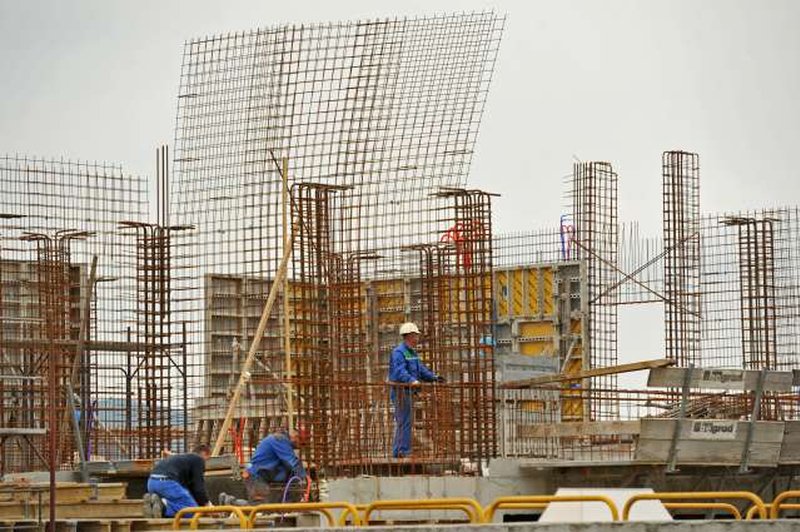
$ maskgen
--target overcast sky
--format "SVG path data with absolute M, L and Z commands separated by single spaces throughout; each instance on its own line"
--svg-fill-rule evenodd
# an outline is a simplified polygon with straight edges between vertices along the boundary
M 563 206 L 561 177 L 569 173 L 574 158 L 612 161 L 620 176 L 620 217 L 640 219 L 645 228 L 658 231 L 660 220 L 660 152 L 678 147 L 701 153 L 702 210 L 713 211 L 797 203 L 800 193 L 797 150 L 800 137 L 800 2 L 796 1 L 532 1 L 509 2 L 413 0 L 395 3 L 372 0 L 320 1 L 71 1 L 0 0 L 0 152 L 118 162 L 135 174 L 153 174 L 154 146 L 172 141 L 183 43 L 188 38 L 290 22 L 306 22 L 425 14 L 489 8 L 509 16 L 478 144 L 470 183 L 503 194 L 496 207 L 498 230 L 519 230 L 555 224 Z
M 285 23 L 422 15 L 452 11 L 494 9 L 509 16 L 470 179 L 472 185 L 503 194 L 495 206 L 497 230 L 522 230 L 555 225 L 564 207 L 562 177 L 570 173 L 573 160 L 611 160 L 620 175 L 620 218 L 639 220 L 645 230 L 657 233 L 660 227 L 660 153 L 667 149 L 687 149 L 701 154 L 701 204 L 704 212 L 796 204 L 800 196 L 798 145 L 800 138 L 800 1 L 518 1 L 438 0 L 391 2 L 374 0 L 312 1 L 63 1 L 0 0 L 0 152 L 122 163 L 131 173 L 152 175 L 155 145 L 172 141 L 183 42 L 189 38 Z M 661 356 L 661 308 L 621 309 L 620 351 L 622 361 Z

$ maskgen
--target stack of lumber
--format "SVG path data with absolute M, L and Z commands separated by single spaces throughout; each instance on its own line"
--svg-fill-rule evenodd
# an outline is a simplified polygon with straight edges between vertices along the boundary
M 113 518 L 142 517 L 142 501 L 125 499 L 126 484 L 120 483 L 94 484 L 71 482 L 58 482 L 56 488 L 57 519 L 74 518 Z M 0 519 L 6 520 L 27 519 L 49 519 L 49 484 L 40 482 L 27 482 L 23 480 L 8 482 L 0 482 Z

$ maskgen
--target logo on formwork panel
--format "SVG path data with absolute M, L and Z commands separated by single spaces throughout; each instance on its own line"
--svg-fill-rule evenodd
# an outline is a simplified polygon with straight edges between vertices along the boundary
M 734 384 L 741 385 L 744 381 L 744 371 L 740 370 L 723 370 L 712 369 L 708 370 L 703 370 L 699 385 L 708 384 Z
M 701 420 L 692 422 L 691 431 L 691 439 L 730 440 L 735 439 L 737 430 L 737 421 L 733 420 Z

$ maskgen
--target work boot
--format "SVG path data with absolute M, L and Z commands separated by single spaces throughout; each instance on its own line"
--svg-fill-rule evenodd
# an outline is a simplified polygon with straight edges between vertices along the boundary
M 250 503 L 247 500 L 239 499 L 236 497 L 223 492 L 219 494 L 218 502 L 220 506 L 246 506 Z
M 157 494 L 151 493 L 145 493 L 143 497 L 143 514 L 145 518 L 163 518 L 164 505 L 161 499 Z

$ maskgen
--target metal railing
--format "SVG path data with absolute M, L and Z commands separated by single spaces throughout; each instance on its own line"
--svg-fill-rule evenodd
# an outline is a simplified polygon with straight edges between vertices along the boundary
M 478 524 L 483 522 L 483 510 L 479 503 L 473 499 L 465 498 L 443 498 L 439 499 L 416 500 L 410 499 L 388 500 L 381 500 L 375 501 L 369 504 L 364 511 L 362 520 L 364 525 L 369 525 L 371 514 L 376 511 L 395 510 L 458 510 L 464 512 L 468 517 L 471 524 Z
M 217 514 L 233 514 L 238 518 L 240 529 L 253 529 L 259 513 L 318 513 L 325 517 L 328 526 L 369 526 L 372 515 L 376 512 L 408 510 L 412 511 L 451 510 L 463 512 L 471 524 L 491 523 L 499 510 L 544 510 L 550 503 L 584 502 L 600 503 L 607 507 L 612 521 L 629 521 L 632 507 L 641 501 L 654 500 L 661 501 L 667 510 L 719 510 L 727 512 L 735 519 L 742 519 L 742 512 L 733 504 L 722 500 L 748 501 L 751 505 L 745 515 L 745 519 L 759 519 L 777 518 L 783 509 L 800 510 L 800 503 L 786 503 L 791 499 L 800 499 L 800 491 L 784 491 L 769 505 L 753 493 L 745 491 L 714 492 L 680 492 L 642 493 L 631 496 L 626 502 L 621 513 L 612 498 L 601 494 L 587 495 L 539 495 L 498 497 L 484 509 L 476 500 L 469 498 L 459 498 L 378 500 L 366 505 L 356 505 L 346 501 L 340 502 L 279 503 L 245 506 L 227 506 L 184 508 L 177 513 L 173 520 L 172 529 L 179 530 L 187 515 L 191 515 L 189 527 L 197 530 L 201 516 Z M 337 520 L 332 510 L 341 510 Z
M 538 495 L 534 496 L 512 496 L 500 497 L 496 499 L 488 506 L 484 512 L 484 522 L 488 523 L 492 522 L 495 512 L 500 509 L 506 508 L 511 509 L 538 508 L 553 502 L 595 502 L 605 504 L 609 510 L 613 521 L 619 521 L 619 511 L 616 505 L 612 499 L 603 495 Z
M 683 509 L 696 510 L 723 510 L 729 513 L 737 520 L 741 520 L 742 518 L 741 512 L 733 504 L 718 502 L 674 502 L 672 503 L 664 503 L 663 506 L 668 510 L 679 510 Z M 759 509 L 755 506 L 752 506 L 756 511 Z
M 628 499 L 623 508 L 622 517 L 622 521 L 628 521 L 630 516 L 630 510 L 636 503 L 646 500 L 673 501 L 685 501 L 692 500 L 715 501 L 720 499 L 733 500 L 746 500 L 751 502 L 762 519 L 767 517 L 766 507 L 762 499 L 753 493 L 744 491 L 732 491 L 728 492 L 680 492 L 646 493 L 638 494 L 634 495 Z

